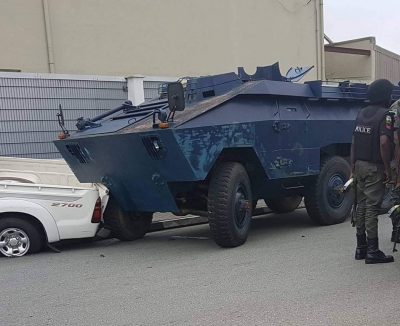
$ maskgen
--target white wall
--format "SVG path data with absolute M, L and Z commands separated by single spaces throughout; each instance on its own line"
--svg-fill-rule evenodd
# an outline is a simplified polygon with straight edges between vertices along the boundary
M 0 40 L 2 47 L 0 54 L 0 69 L 19 69 L 25 72 L 49 72 L 49 57 L 53 56 L 55 73 L 119 75 L 132 75 L 136 74 L 174 76 L 212 74 L 234 70 L 238 66 L 243 66 L 253 73 L 256 66 L 268 65 L 280 60 L 283 74 L 292 66 L 307 65 L 318 66 L 307 77 L 312 80 L 322 75 L 323 63 L 322 51 L 323 37 L 320 0 L 201 0 L 111 0 L 0 0 Z M 48 6 L 48 16 L 44 9 Z
M 376 45 L 376 41 L 374 37 L 368 37 L 366 38 L 346 41 L 332 44 L 333 46 L 367 50 L 371 52 L 370 56 L 329 52 L 325 52 L 326 78 L 329 80 L 350 80 L 368 82 L 381 78 L 385 78 L 396 84 L 400 82 L 400 55 L 396 54 Z
M 336 43 L 332 44 L 332 46 L 343 47 L 356 49 L 371 50 L 371 56 L 342 53 L 330 52 L 325 52 L 325 72 L 327 80 L 353 80 L 369 82 L 375 78 L 374 73 L 374 63 L 375 65 L 374 51 L 375 39 L 371 37 L 372 38 L 367 38 Z
M 16 69 L 29 72 L 48 72 L 48 62 L 44 22 L 42 3 L 41 0 L 0 0 L 0 43 L 1 47 L 0 56 L 0 69 Z

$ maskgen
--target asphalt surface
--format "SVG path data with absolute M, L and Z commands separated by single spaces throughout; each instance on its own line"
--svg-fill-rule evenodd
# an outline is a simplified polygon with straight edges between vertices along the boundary
M 221 249 L 211 240 L 207 224 L 203 225 L 151 233 L 140 241 L 125 243 L 114 240 L 64 245 L 62 253 L 47 252 L 15 259 L 0 258 L 1 297 L 0 310 L 0 324 L 5 326 L 20 325 L 386 325 L 398 325 L 400 314 L 399 296 L 400 286 L 400 252 L 395 255 L 395 263 L 383 265 L 365 265 L 363 261 L 354 261 L 354 231 L 349 222 L 329 227 L 316 227 L 311 224 L 304 209 L 281 216 L 273 215 L 255 219 L 249 239 L 245 245 L 234 249 Z M 381 248 L 388 253 L 392 250 L 389 240 L 391 223 L 387 218 L 380 218 Z

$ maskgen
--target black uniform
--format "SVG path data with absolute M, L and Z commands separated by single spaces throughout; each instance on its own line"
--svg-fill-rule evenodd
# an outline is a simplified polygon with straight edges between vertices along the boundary
M 380 206 L 384 193 L 384 186 L 383 182 L 385 178 L 380 149 L 380 135 L 387 135 L 393 144 L 394 130 L 394 122 L 391 114 L 387 108 L 380 107 L 376 105 L 370 105 L 361 110 L 356 120 L 356 125 L 354 133 L 354 149 L 355 173 L 357 188 L 357 210 L 356 225 L 358 234 L 366 232 L 368 238 L 373 239 L 378 237 L 378 222 L 377 218 Z
M 365 263 L 369 264 L 382 263 L 389 263 L 394 261 L 393 256 L 388 256 L 379 250 L 378 229 L 378 216 L 385 188 L 384 184 L 385 176 L 385 166 L 389 171 L 390 159 L 388 149 L 388 144 L 391 144 L 393 155 L 394 121 L 389 110 L 393 85 L 391 82 L 385 79 L 378 79 L 369 85 L 367 95 L 370 105 L 361 110 L 356 120 L 356 125 L 353 136 L 352 153 L 352 161 L 356 185 L 357 207 L 356 215 L 357 237 L 357 244 L 355 258 L 357 260 L 365 259 Z M 381 146 L 381 135 L 388 136 L 389 141 L 384 137 Z M 382 159 L 381 151 L 384 156 Z

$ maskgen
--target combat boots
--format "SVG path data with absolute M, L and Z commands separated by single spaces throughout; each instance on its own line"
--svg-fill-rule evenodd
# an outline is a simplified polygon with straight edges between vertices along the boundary
M 399 217 L 397 214 L 393 216 L 391 216 L 393 228 L 392 227 L 392 231 L 391 242 L 393 242 L 400 243 L 400 232 L 397 230 L 399 221 Z
M 394 260 L 393 256 L 389 255 L 385 255 L 382 251 L 379 250 L 378 239 L 379 238 L 371 239 L 367 238 L 367 254 L 365 259 L 365 263 L 367 264 L 388 263 L 395 261 Z
M 358 260 L 362 260 L 366 258 L 367 252 L 367 241 L 365 233 L 363 234 L 357 234 L 357 245 L 355 255 L 355 259 Z
M 397 232 L 397 230 L 393 229 L 391 238 L 391 242 L 393 242 L 400 243 L 400 232 Z

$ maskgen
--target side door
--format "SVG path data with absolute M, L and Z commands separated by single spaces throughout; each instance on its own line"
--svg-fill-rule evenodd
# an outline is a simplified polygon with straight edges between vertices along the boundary
M 273 124 L 273 129 L 276 134 L 278 142 L 278 147 L 274 154 L 274 166 L 280 172 L 280 176 L 292 177 L 301 176 L 309 174 L 309 165 L 312 151 L 309 148 L 309 141 L 308 120 L 310 113 L 302 99 L 290 98 L 279 98 L 278 102 L 279 108 L 279 119 L 275 120 Z

